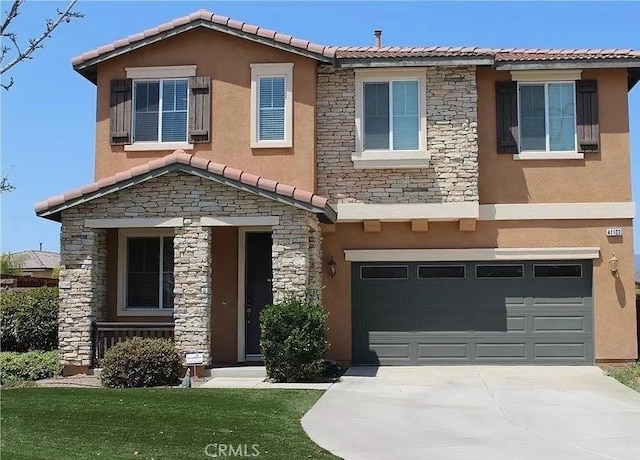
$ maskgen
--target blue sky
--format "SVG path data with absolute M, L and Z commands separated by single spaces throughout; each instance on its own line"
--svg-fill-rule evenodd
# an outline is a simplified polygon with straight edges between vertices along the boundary
M 8 173 L 17 190 L 1 195 L 1 227 L 0 250 L 4 252 L 37 248 L 41 242 L 46 250 L 59 250 L 59 224 L 35 217 L 33 205 L 38 201 L 93 181 L 95 121 L 95 87 L 71 69 L 70 59 L 83 52 L 203 8 L 241 20 L 323 44 L 372 45 L 374 28 L 384 29 L 383 42 L 389 45 L 460 45 L 494 47 L 640 48 L 638 25 L 640 2 L 491 2 L 479 3 L 457 2 L 185 2 L 111 2 L 81 1 L 78 6 L 86 18 L 63 25 L 31 61 L 20 64 L 10 74 L 16 82 L 10 91 L 0 90 L 2 174 Z M 45 18 L 54 16 L 56 7 L 65 7 L 63 2 L 27 1 L 13 31 L 24 39 L 39 34 Z M 630 94 L 632 157 L 640 155 L 640 84 Z M 632 161 L 634 201 L 640 198 L 640 159 Z M 11 3 L 4 0 L 0 4 L 4 11 Z M 640 229 L 635 230 L 635 240 L 640 242 Z

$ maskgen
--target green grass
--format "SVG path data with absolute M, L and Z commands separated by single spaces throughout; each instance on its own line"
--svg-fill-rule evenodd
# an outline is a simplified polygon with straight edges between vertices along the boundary
M 625 385 L 639 392 L 640 392 L 640 363 L 636 363 L 628 367 L 616 369 L 609 370 L 609 374 Z
M 252 454 L 252 445 L 257 444 L 262 459 L 321 459 L 336 458 L 313 443 L 302 430 L 300 420 L 321 395 L 321 391 L 309 390 L 175 389 L 133 389 L 19 388 L 2 391 L 0 407 L 2 433 L 0 454 L 3 460 L 14 459 L 113 459 L 206 459 L 205 447 L 210 444 L 247 445 L 247 453 Z M 211 445 L 208 452 L 212 455 L 217 450 Z

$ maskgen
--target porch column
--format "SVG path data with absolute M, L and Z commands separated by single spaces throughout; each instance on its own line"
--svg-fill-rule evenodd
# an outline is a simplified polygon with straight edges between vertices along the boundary
M 200 226 L 199 219 L 189 219 L 185 218 L 183 227 L 175 228 L 174 246 L 174 335 L 176 346 L 182 353 L 190 349 L 205 352 L 205 366 L 211 363 L 210 351 L 211 335 L 210 325 L 212 283 L 211 260 L 212 237 L 211 228 Z
M 73 210 L 62 213 L 61 242 L 61 263 L 59 279 L 59 348 L 62 364 L 66 373 L 84 372 L 92 363 L 92 322 L 104 319 L 106 298 L 106 229 L 84 228 L 84 216 L 75 214 Z
M 321 239 L 316 216 L 306 211 L 291 208 L 280 217 L 280 221 L 273 229 L 273 238 L 272 255 L 273 273 L 272 286 L 274 303 L 282 302 L 288 297 L 302 298 L 312 302 L 319 301 L 322 284 L 321 277 Z

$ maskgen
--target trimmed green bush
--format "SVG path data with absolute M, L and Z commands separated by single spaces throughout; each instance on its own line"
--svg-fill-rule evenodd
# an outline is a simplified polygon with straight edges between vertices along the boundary
M 283 303 L 265 307 L 260 314 L 261 328 L 261 346 L 267 374 L 270 378 L 278 382 L 288 382 L 309 381 L 318 379 L 324 369 L 324 356 L 328 347 L 328 340 L 327 311 L 320 305 L 308 304 L 302 301 L 290 298 Z
M 100 376 L 103 385 L 109 387 L 119 387 L 123 388 L 163 386 L 177 384 L 182 370 L 182 360 L 172 341 L 158 338 L 133 338 L 115 345 L 106 351 Z
M 21 380 L 33 381 L 52 377 L 59 374 L 61 370 L 59 356 L 56 351 L 31 351 L 26 353 L 8 352 L 0 352 L 0 383 L 5 384 Z
M 44 287 L 32 289 L 10 290 L 0 294 L 0 325 L 1 337 L 0 348 L 4 351 L 27 352 L 25 351 L 40 350 L 49 351 L 56 350 L 58 345 L 58 311 L 59 305 L 57 288 Z

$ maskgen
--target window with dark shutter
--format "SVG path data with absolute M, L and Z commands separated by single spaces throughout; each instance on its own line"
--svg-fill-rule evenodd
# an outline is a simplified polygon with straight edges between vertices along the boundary
M 210 76 L 196 76 L 189 78 L 189 88 L 190 92 L 189 101 L 189 142 L 194 143 L 210 143 L 211 116 Z
M 117 80 L 111 80 L 110 120 L 110 141 L 112 145 L 131 144 L 132 106 L 132 83 L 131 79 L 119 79 Z
M 496 110 L 497 132 L 497 149 L 498 153 L 507 154 L 518 154 L 518 131 L 517 82 L 507 81 L 498 81 L 496 84 Z
M 597 80 L 578 80 L 576 83 L 576 115 L 577 129 L 578 151 L 582 153 L 595 153 L 600 151 L 599 138 L 598 107 Z

